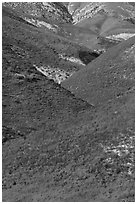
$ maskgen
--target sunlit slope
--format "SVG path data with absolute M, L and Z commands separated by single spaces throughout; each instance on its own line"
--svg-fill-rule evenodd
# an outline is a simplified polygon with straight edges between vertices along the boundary
M 92 104 L 96 105 L 104 103 L 107 101 L 112 100 L 118 97 L 120 97 L 127 92 L 134 88 L 134 65 L 135 67 L 134 60 L 134 38 L 133 38 L 128 39 L 130 40 L 124 41 L 118 45 L 110 49 L 99 57 L 93 62 L 88 65 L 85 69 L 78 72 L 71 77 L 69 79 L 62 83 L 62 86 L 69 90 L 77 96 L 87 101 Z
M 3 28 L 2 26 L 3 32 L 3 48 L 8 47 L 12 55 L 16 55 L 19 60 L 21 60 L 20 64 L 16 59 L 16 67 L 14 67 L 14 72 L 22 74 L 23 70 L 22 71 L 22 66 L 26 65 L 28 60 L 32 66 L 36 66 L 41 69 L 42 68 L 48 77 L 60 82 L 71 75 L 76 71 L 82 68 L 87 64 L 98 56 L 93 51 L 83 46 L 81 46 L 65 38 L 58 35 L 51 30 L 35 26 L 25 20 L 12 9 L 7 7 L 3 6 Z M 12 66 L 12 61 L 9 57 L 9 62 Z
M 2 92 L 3 96 L 2 101 L 3 132 L 2 139 L 3 146 L 2 150 L 3 168 L 2 172 L 3 202 L 121 202 L 130 202 L 135 200 L 134 195 L 135 171 L 134 167 L 135 161 L 134 154 L 135 150 L 134 145 L 135 136 L 134 129 L 135 112 L 134 91 L 134 39 L 131 39 L 109 50 L 101 56 L 86 47 L 93 45 L 86 41 L 88 37 L 98 49 L 109 48 L 120 42 L 119 40 L 114 40 L 103 37 L 96 38 L 99 43 L 94 42 L 97 33 L 89 27 L 80 27 L 67 20 L 67 11 L 63 5 L 67 7 L 69 3 L 45 3 L 42 8 L 43 3 L 12 3 L 8 6 L 4 6 L 3 13 L 3 18 L 2 75 L 3 88 Z M 65 88 L 58 84 L 70 74 L 77 71 L 78 73 L 62 84 Z M 77 9 L 81 3 L 76 4 Z M 12 6 L 20 5 L 12 9 Z M 70 91 L 74 91 L 74 95 Z
M 40 3 L 30 2 L 26 3 L 22 2 L 17 3 L 15 2 L 8 3 L 2 3 L 5 7 L 13 10 L 13 12 L 20 16 L 20 18 L 33 25 L 46 31 L 50 31 L 55 34 L 62 36 L 71 41 L 80 45 L 85 46 L 90 49 L 99 51 L 105 51 L 109 48 L 119 43 L 120 41 L 125 40 L 133 36 L 135 32 L 134 26 L 135 11 L 135 7 L 128 3 L 116 2 L 107 3 L 109 2 L 88 2 L 84 3 L 80 2 L 68 3 L 49 3 L 51 2 L 44 3 Z
M 135 31 L 134 28 L 135 13 L 134 6 L 128 3 L 120 2 L 84 2 L 86 3 L 80 2 L 71 2 L 68 6 L 68 11 L 72 14 L 73 20 L 73 24 L 74 24 L 76 28 L 87 29 L 88 31 L 86 35 L 85 35 L 81 32 L 75 36 L 76 40 L 80 42 L 88 47 L 96 49 L 106 49 L 112 46 L 118 42 L 124 40 L 125 40 L 133 36 Z M 88 34 L 89 30 L 91 35 L 91 36 Z

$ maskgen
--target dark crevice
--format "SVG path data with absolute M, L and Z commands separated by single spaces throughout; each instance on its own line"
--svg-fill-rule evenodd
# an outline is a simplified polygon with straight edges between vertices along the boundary
M 79 57 L 82 62 L 87 65 L 89 63 L 101 55 L 95 52 L 80 51 L 79 52 Z
M 15 139 L 21 137 L 25 139 L 26 139 L 25 135 L 19 131 L 18 131 L 6 126 L 3 126 L 2 129 L 2 142 L 3 144 L 8 141 L 12 139 Z

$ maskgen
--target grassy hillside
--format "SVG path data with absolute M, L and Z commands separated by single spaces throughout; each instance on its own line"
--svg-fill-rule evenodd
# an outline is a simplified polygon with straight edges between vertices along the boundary
M 2 144 L 3 142 L 2 156 L 3 202 L 66 202 L 96 202 L 135 201 L 134 188 L 135 173 L 134 168 L 134 99 L 134 82 L 133 78 L 134 74 L 134 38 L 126 41 L 113 49 L 100 56 L 91 49 L 79 45 L 45 28 L 37 27 L 25 21 L 16 13 L 12 10 L 4 7 L 3 10 L 2 69 L 2 108 L 2 123 L 3 129 Z M 41 66 L 49 66 L 69 71 L 78 71 L 73 76 L 60 85 L 51 80 L 38 71 L 34 65 Z M 66 53 L 67 58 L 72 56 L 89 65 L 86 66 L 58 57 L 62 53 Z M 117 78 L 116 83 L 112 80 L 113 89 L 116 93 L 116 97 L 112 97 L 112 91 L 109 79 L 113 76 L 121 77 L 125 76 L 128 78 Z M 81 87 L 85 87 L 86 93 L 90 92 L 90 98 L 83 97 L 83 93 Z M 75 82 L 78 87 L 78 96 L 75 90 Z M 90 78 L 90 85 L 88 91 L 87 84 Z M 96 93 L 93 88 L 97 89 Z M 94 59 L 91 64 L 89 62 Z M 95 102 L 92 106 L 91 102 Z M 120 89 L 120 96 L 118 91 Z M 104 95 L 100 94 L 101 91 Z M 70 82 L 72 86 L 71 90 Z
M 103 54 L 91 63 L 87 65 L 86 69 L 82 70 L 81 70 L 62 83 L 63 87 L 64 87 L 69 90 L 73 93 L 78 97 L 83 99 L 96 106 L 99 104 L 102 104 L 111 100 L 115 99 L 116 97 L 120 97 L 128 92 L 134 88 L 134 75 L 135 71 L 134 56 L 134 38 L 132 38 L 128 39 L 130 40 L 124 41 L 118 45 L 110 49 L 105 53 Z
M 64 38 L 54 34 L 54 33 L 49 30 L 41 29 L 43 28 L 38 28 L 19 18 L 18 15 L 13 14 L 11 10 L 7 10 L 4 6 L 3 11 L 3 46 L 10 45 L 12 49 L 13 45 L 19 52 L 22 52 L 22 56 L 26 51 L 26 55 L 33 64 L 40 65 L 49 65 L 54 67 L 58 67 L 61 69 L 69 71 L 75 71 L 80 69 L 80 68 L 79 64 L 64 60 L 59 58 L 59 54 L 62 54 L 68 57 L 72 57 L 77 58 L 82 61 L 84 61 L 84 59 L 79 59 L 79 54 L 82 50 L 88 53 L 91 53 L 91 60 L 89 57 L 89 63 L 92 59 L 92 51 L 86 48 L 87 47 L 82 47 L 76 44 L 69 41 Z

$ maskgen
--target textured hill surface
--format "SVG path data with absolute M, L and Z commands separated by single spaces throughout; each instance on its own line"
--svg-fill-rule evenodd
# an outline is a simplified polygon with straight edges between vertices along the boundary
M 72 42 L 67 39 L 55 34 L 53 31 L 46 28 L 36 27 L 27 21 L 26 21 L 12 10 L 4 6 L 3 7 L 3 46 L 9 46 L 10 52 L 17 55 L 19 54 L 19 58 L 21 59 L 23 64 L 28 62 L 28 59 L 31 59 L 31 65 L 34 65 L 41 69 L 44 69 L 45 75 L 59 82 L 65 79 L 76 71 L 80 69 L 88 63 L 97 57 L 99 54 L 85 47 L 83 47 L 77 44 Z M 16 69 L 18 73 L 22 73 L 20 66 L 17 61 Z M 10 63 L 12 64 L 12 62 L 9 58 Z M 20 67 L 19 70 L 17 67 Z
M 128 3 L 117 2 L 107 3 L 90 2 L 82 3 L 77 2 L 73 3 L 63 4 L 65 3 L 49 3 L 51 2 L 43 3 L 25 3 L 4 3 L 3 5 L 9 8 L 12 8 L 21 18 L 35 26 L 44 28 L 50 30 L 54 33 L 58 34 L 74 42 L 95 50 L 100 51 L 104 51 L 123 40 L 127 39 L 133 36 L 135 32 L 134 28 L 135 16 L 135 10 L 134 6 Z M 75 26 L 72 25 L 75 24 Z
M 134 127 L 135 120 L 134 89 L 134 38 L 117 40 L 107 38 L 107 33 L 118 30 L 120 23 L 122 29 L 117 31 L 120 33 L 124 32 L 129 33 L 134 29 L 134 16 L 132 10 L 134 11 L 134 6 L 127 3 L 122 3 L 114 5 L 104 3 L 99 6 L 92 18 L 84 17 L 83 21 L 75 22 L 74 18 L 88 12 L 85 8 L 89 8 L 92 13 L 92 8 L 85 3 L 76 3 L 71 7 L 70 3 L 11 3 L 3 3 L 2 33 L 2 83 L 3 87 L 2 106 L 3 133 L 2 138 L 2 155 L 3 202 L 10 202 L 97 202 L 130 202 L 135 200 L 135 191 L 134 142 L 135 138 Z M 105 9 L 114 9 L 117 14 L 112 17 L 99 9 L 103 7 Z M 129 19 L 121 20 L 121 16 Z M 117 7 L 122 6 L 122 10 Z
M 60 23 L 67 22 L 65 23 L 72 22 L 72 18 L 65 6 L 64 7 L 63 3 L 42 2 L 38 3 L 40 2 L 12 2 L 6 3 L 7 2 L 3 3 L 3 6 L 7 7 L 12 9 L 20 15 L 20 17 L 27 19 L 27 17 L 30 18 L 30 22 L 32 17 L 32 20 L 36 19 L 48 21 L 54 23 L 52 22 Z
M 131 4 L 127 3 L 117 2 L 84 2 L 86 3 L 78 2 L 72 2 L 68 4 L 68 11 L 72 14 L 73 22 L 74 25 L 81 30 L 79 33 L 76 33 L 76 39 L 80 42 L 88 47 L 93 47 L 96 49 L 106 49 L 112 45 L 116 44 L 119 41 L 130 38 L 134 35 L 134 27 L 135 13 L 134 8 Z M 82 30 L 86 30 L 86 34 L 82 34 Z
M 120 97 L 124 95 L 127 92 L 133 89 L 134 88 L 135 78 L 134 79 L 135 71 L 135 65 L 134 61 L 135 51 L 135 43 L 134 38 L 130 38 L 129 40 L 123 42 L 116 46 L 115 46 L 107 51 L 107 52 L 103 54 L 91 63 L 88 64 L 86 68 L 76 73 L 67 80 L 62 83 L 62 85 L 73 93 L 78 97 L 82 98 L 92 104 L 96 105 L 104 103 L 107 101 L 115 99 L 116 97 Z
M 135 17 L 134 8 L 131 4 L 122 2 L 85 2 L 86 3 L 80 2 L 72 2 L 68 4 L 68 10 L 70 14 L 72 14 L 73 19 L 74 23 L 78 23 L 83 20 L 90 18 L 92 18 L 91 21 L 92 22 L 95 16 L 99 14 L 103 14 L 109 17 L 119 18 L 120 19 L 124 20 L 133 19 L 133 21 Z

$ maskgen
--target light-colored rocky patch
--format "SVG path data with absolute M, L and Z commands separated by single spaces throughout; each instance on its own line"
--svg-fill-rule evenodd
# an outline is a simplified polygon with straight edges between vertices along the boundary
M 24 17 L 24 20 L 38 27 L 42 27 L 43 26 L 49 29 L 50 30 L 55 31 L 53 32 L 57 33 L 57 27 L 55 24 L 54 26 L 50 24 L 43 21 L 41 21 L 31 18 L 32 19 Z
M 92 18 L 94 16 L 98 13 L 100 12 L 108 15 L 109 16 L 116 16 L 121 19 L 123 20 L 127 18 L 127 16 L 128 16 L 134 19 L 134 12 L 131 6 L 129 6 L 129 5 L 125 7 L 125 4 L 121 3 L 118 4 L 118 3 L 113 4 L 113 6 L 110 6 L 109 2 L 93 2 L 89 3 L 85 4 L 85 5 L 81 10 L 81 7 L 75 10 L 73 14 L 73 21 L 75 25 L 84 19 Z M 123 9 L 126 12 L 124 13 L 123 14 Z M 117 10 L 119 7 L 119 13 Z M 121 8 L 122 12 L 120 10 Z M 71 11 L 71 6 L 70 9 Z
M 130 58 L 135 59 L 135 44 L 131 47 L 126 49 L 123 56 L 123 59 L 129 59 Z
M 58 68 L 48 66 L 50 65 L 46 66 L 41 66 L 39 67 L 35 65 L 33 65 L 37 70 L 50 79 L 53 79 L 56 83 L 60 84 L 61 82 L 65 80 L 73 74 L 73 72 L 69 72 L 62 70 L 61 70 Z
M 90 18 L 94 16 L 101 8 L 99 6 L 100 3 L 96 3 L 96 5 L 95 7 L 93 2 L 89 4 L 88 4 L 83 8 L 79 10 L 79 9 L 76 11 L 73 19 L 73 23 L 76 24 L 86 18 Z
M 114 35 L 106 36 L 106 38 L 116 40 L 124 40 L 122 39 L 126 40 L 136 35 L 133 33 L 121 33 L 119 34 Z
M 59 58 L 69 61 L 74 63 L 78 63 L 77 64 L 85 66 L 85 65 L 80 59 L 73 57 L 69 57 L 64 54 L 59 54 Z
M 109 145 L 103 145 L 101 142 L 100 145 L 103 149 L 103 150 L 107 155 L 107 157 L 105 161 L 106 163 L 113 164 L 116 156 L 122 161 L 124 161 L 124 157 L 125 158 L 128 158 L 125 161 L 126 162 L 122 162 L 122 166 L 127 168 L 127 172 L 130 176 L 134 171 L 134 167 L 135 157 L 134 159 L 135 153 L 134 149 L 135 147 L 135 136 L 131 129 L 130 131 L 129 129 L 129 133 L 125 134 L 124 133 L 120 133 L 113 142 L 108 144 Z

